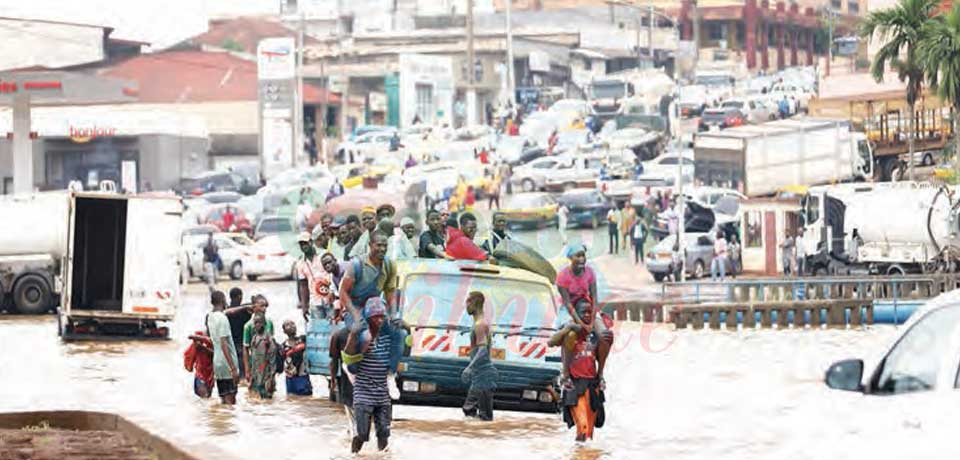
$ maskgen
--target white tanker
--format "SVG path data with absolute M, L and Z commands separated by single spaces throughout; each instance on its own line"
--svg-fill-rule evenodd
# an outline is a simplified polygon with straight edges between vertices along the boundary
M 856 273 L 893 274 L 918 273 L 936 270 L 956 270 L 954 255 L 960 247 L 960 221 L 949 197 L 939 189 L 925 184 L 905 182 L 893 184 L 855 184 L 811 189 L 804 202 L 804 235 L 802 241 L 807 255 L 806 270 L 812 273 Z M 855 251 L 851 242 L 854 231 L 860 238 Z
M 18 312 L 28 314 L 43 313 L 59 306 L 60 332 L 66 336 L 109 334 L 165 336 L 168 331 L 157 323 L 172 320 L 179 297 L 179 260 L 182 205 L 179 198 L 172 196 L 123 195 L 109 192 L 82 193 L 62 191 L 0 197 L 0 214 L 5 222 L 0 231 L 0 305 L 11 306 Z

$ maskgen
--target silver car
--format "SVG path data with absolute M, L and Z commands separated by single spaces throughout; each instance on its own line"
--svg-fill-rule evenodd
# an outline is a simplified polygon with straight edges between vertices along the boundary
M 710 233 L 684 233 L 685 260 L 684 267 L 689 279 L 702 278 L 708 272 L 713 255 L 714 235 Z M 677 235 L 668 235 L 651 249 L 646 256 L 646 267 L 656 281 L 660 282 L 673 273 L 672 254 Z

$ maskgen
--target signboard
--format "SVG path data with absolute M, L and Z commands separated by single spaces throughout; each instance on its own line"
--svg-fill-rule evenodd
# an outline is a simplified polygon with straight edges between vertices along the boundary
M 258 91 L 260 122 L 260 150 L 262 175 L 268 179 L 285 170 L 294 166 L 296 147 L 295 149 L 294 123 L 296 115 L 295 42 L 293 38 L 282 37 L 262 39 L 257 47 L 258 77 Z
M 121 180 L 120 189 L 127 193 L 137 193 L 137 165 L 135 161 L 121 161 Z
M 371 111 L 376 112 L 385 112 L 387 108 L 387 98 L 385 93 L 377 92 L 369 92 L 369 107 Z
M 290 119 L 280 118 L 264 118 L 262 121 L 261 134 L 262 142 L 261 149 L 264 171 L 269 171 L 274 173 L 290 168 L 292 163 L 293 143 L 293 127 Z
M 295 76 L 296 52 L 295 39 L 291 37 L 280 37 L 278 38 L 269 38 L 261 40 L 257 47 L 258 78 L 262 80 L 272 80 L 293 79 Z
M 531 51 L 529 55 L 529 68 L 531 71 L 548 72 L 550 71 L 550 56 L 546 53 L 539 51 Z
M 837 46 L 837 55 L 842 56 L 851 56 L 856 55 L 858 50 L 859 40 L 857 37 L 839 37 L 834 40 L 834 42 Z

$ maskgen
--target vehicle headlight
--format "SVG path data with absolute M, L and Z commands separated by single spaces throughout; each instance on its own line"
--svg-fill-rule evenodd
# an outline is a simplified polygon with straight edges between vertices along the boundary
M 420 392 L 425 393 L 433 393 L 437 391 L 437 387 L 435 383 L 429 383 L 425 382 L 420 384 Z
M 402 386 L 402 390 L 406 392 L 418 392 L 419 390 L 419 382 L 415 381 L 403 381 Z
M 553 396 L 550 392 L 546 391 L 541 391 L 539 394 L 539 401 L 541 402 L 548 403 L 553 402 Z
M 538 398 L 538 392 L 535 390 L 523 390 L 522 395 L 522 399 L 536 401 Z

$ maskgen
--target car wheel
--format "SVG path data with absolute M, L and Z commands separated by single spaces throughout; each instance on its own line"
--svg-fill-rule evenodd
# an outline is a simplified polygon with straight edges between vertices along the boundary
M 656 283 L 657 282 L 662 282 L 665 278 L 666 274 L 654 273 L 652 275 Z
M 254 282 L 258 280 L 259 279 L 259 275 L 248 275 L 246 276 L 249 281 Z
M 38 276 L 34 275 L 27 275 L 16 282 L 13 293 L 13 300 L 15 308 L 20 314 L 42 314 L 50 308 L 52 293 L 45 280 Z
M 922 163 L 923 166 L 931 166 L 935 163 L 934 162 L 932 154 L 928 153 L 923 156 Z
M 694 266 L 693 279 L 699 279 L 703 277 L 705 272 L 705 263 L 701 260 L 697 260 Z
M 232 280 L 238 280 L 243 277 L 243 273 L 242 264 L 240 261 L 236 261 L 231 267 L 229 275 Z
M 531 179 L 524 179 L 521 184 L 522 190 L 525 192 L 531 192 L 535 191 L 535 184 L 533 180 Z

